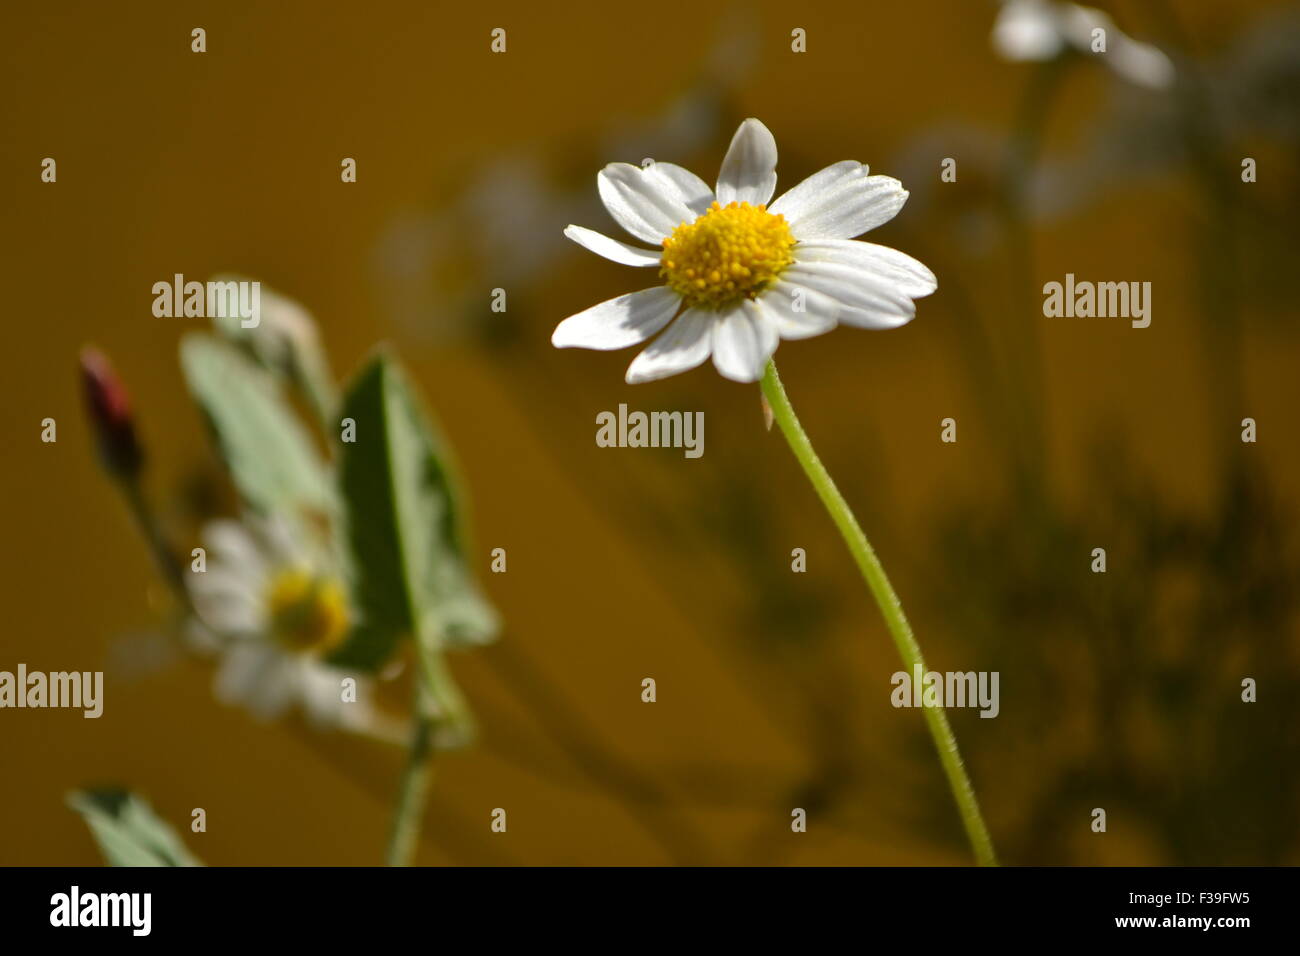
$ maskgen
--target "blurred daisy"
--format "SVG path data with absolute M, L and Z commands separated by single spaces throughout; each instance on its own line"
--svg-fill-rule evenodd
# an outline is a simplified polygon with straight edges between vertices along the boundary
M 651 251 L 572 224 L 564 234 L 596 254 L 626 265 L 657 268 L 665 284 L 612 299 L 563 320 L 552 335 L 553 346 L 613 350 L 641 344 L 662 331 L 632 362 L 626 376 L 628 383 L 646 382 L 695 368 L 711 357 L 723 376 L 739 382 L 757 382 L 781 339 L 800 339 L 827 332 L 840 323 L 871 329 L 893 328 L 907 323 L 915 314 L 914 300 L 936 289 L 935 275 L 917 260 L 887 247 L 851 239 L 888 221 L 902 208 L 908 194 L 895 178 L 868 175 L 868 167 L 855 161 L 838 162 L 809 177 L 769 205 L 776 187 L 777 148 L 771 132 L 752 117 L 741 124 L 723 161 L 715 192 L 693 173 L 671 163 L 647 161 L 642 167 L 623 163 L 608 164 L 597 176 L 599 195 L 613 218 L 633 237 L 659 247 Z
M 1168 57 L 1156 47 L 1134 40 L 1121 31 L 1107 14 L 1094 8 L 1057 0 L 1004 0 L 993 28 L 992 40 L 995 50 L 1006 59 L 1014 61 L 1042 61 L 1054 59 L 1070 49 L 1101 58 L 1116 74 L 1133 83 L 1152 88 L 1166 88 L 1173 82 L 1174 68 Z M 1105 31 L 1106 45 L 1104 52 L 1093 52 L 1094 30 Z
M 202 628 L 196 629 L 197 639 L 221 655 L 213 690 L 221 702 L 244 707 L 261 719 L 274 719 L 298 707 L 314 725 L 360 727 L 367 723 L 368 683 L 360 677 L 326 664 L 323 658 L 340 645 L 349 631 L 350 613 L 341 579 L 312 557 L 283 522 L 216 520 L 205 527 L 206 571 L 188 574 L 189 590 Z M 348 677 L 357 677 L 357 702 L 344 702 L 342 681 Z

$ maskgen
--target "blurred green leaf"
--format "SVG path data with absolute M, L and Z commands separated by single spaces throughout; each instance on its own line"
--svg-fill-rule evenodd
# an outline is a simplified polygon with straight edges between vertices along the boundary
M 372 359 L 351 384 L 344 401 L 343 416 L 356 422 L 356 441 L 340 445 L 340 481 L 348 515 L 348 535 L 358 577 L 360 602 L 370 624 L 399 631 L 432 634 L 440 646 L 486 643 L 496 635 L 497 616 L 478 591 L 466 564 L 458 497 L 448 452 L 396 361 L 382 353 Z
M 298 302 L 271 289 L 264 283 L 259 283 L 260 316 L 256 327 L 245 328 L 240 315 L 213 318 L 214 328 L 226 338 L 244 349 L 262 365 L 299 389 L 327 433 L 333 433 L 337 427 L 338 393 L 325 351 L 321 345 L 314 317 Z M 213 276 L 215 282 L 252 282 L 248 277 L 232 274 Z
M 207 334 L 190 334 L 181 341 L 181 363 L 191 393 L 203 409 L 215 433 L 223 457 L 242 497 L 255 510 L 302 520 L 333 515 L 333 499 L 325 465 L 273 377 L 233 346 Z
M 82 816 L 90 829 L 107 863 L 112 866 L 198 866 L 202 865 L 188 850 L 171 827 L 159 818 L 145 801 L 126 790 L 106 788 L 95 790 L 75 791 L 67 796 L 67 804 Z
M 438 656 L 444 647 L 489 642 L 497 632 L 496 614 L 479 593 L 466 564 L 457 497 L 446 449 L 397 362 L 381 352 L 353 380 L 344 399 L 342 417 L 356 421 L 356 441 L 340 444 L 340 476 L 354 584 L 354 601 L 362 612 L 363 624 L 333 660 L 342 665 L 375 667 L 387 657 L 400 637 L 410 635 L 422 641 L 426 647 L 425 678 L 436 695 L 435 706 L 454 712 L 461 709 L 457 693 Z

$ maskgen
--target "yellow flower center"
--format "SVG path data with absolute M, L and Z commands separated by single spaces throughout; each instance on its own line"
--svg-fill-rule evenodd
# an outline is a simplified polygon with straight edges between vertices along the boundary
M 746 296 L 752 298 L 773 281 L 793 260 L 792 252 L 795 242 L 784 216 L 770 214 L 764 206 L 733 202 L 724 207 L 715 201 L 707 212 L 691 223 L 682 223 L 664 241 L 661 274 L 689 307 L 718 309 Z
M 323 653 L 333 649 L 343 640 L 349 624 L 346 598 L 339 584 L 332 579 L 320 578 L 301 568 L 291 568 L 278 573 L 268 587 L 265 599 L 272 637 L 285 648 L 295 651 Z

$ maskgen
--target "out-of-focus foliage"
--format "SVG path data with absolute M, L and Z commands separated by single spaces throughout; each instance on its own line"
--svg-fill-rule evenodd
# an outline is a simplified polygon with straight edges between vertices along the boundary
M 130 792 L 118 789 L 78 790 L 67 797 L 70 808 L 80 814 L 90 829 L 109 866 L 198 866 L 202 865 L 186 848 L 172 827 L 159 818 L 145 801 Z

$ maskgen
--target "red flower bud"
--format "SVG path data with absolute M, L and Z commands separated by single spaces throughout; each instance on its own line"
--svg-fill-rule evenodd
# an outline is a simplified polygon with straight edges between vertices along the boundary
M 127 392 L 108 359 L 96 349 L 88 346 L 82 350 L 80 360 L 82 382 L 87 414 L 95 434 L 102 461 L 111 474 L 132 480 L 139 474 L 143 461 L 143 453 L 138 441 Z

